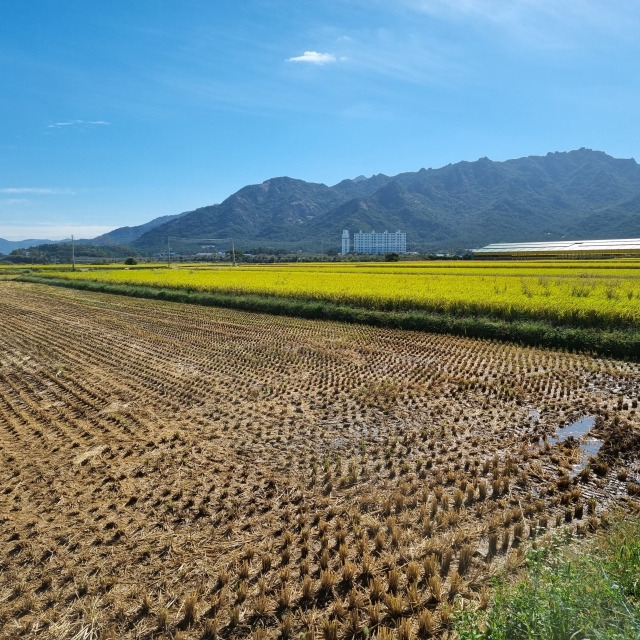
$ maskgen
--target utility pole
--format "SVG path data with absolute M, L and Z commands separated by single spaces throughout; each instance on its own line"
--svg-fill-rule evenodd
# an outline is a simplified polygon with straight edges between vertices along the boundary
M 171 257 L 170 242 L 170 238 L 171 237 L 167 236 L 167 254 L 168 264 L 168 268 L 170 268 L 171 262 L 170 263 Z
M 232 250 L 233 266 L 237 266 L 236 262 L 235 253 L 234 242 L 232 238 Z
M 75 271 L 75 251 L 74 236 L 72 233 L 72 271 Z

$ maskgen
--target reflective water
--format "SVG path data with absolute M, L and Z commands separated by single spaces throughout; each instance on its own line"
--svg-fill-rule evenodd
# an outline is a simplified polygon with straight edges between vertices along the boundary
M 595 422 L 595 417 L 591 416 L 585 416 L 579 420 L 565 427 L 559 427 L 554 436 L 548 437 L 548 441 L 550 445 L 567 440 L 570 436 L 578 440 L 582 456 L 580 463 L 573 466 L 573 470 L 571 475 L 577 475 L 587 464 L 590 457 L 596 457 L 603 443 L 598 439 L 588 435 Z
M 562 442 L 570 437 L 578 439 L 587 434 L 591 429 L 595 423 L 595 417 L 591 416 L 585 416 L 579 420 L 565 427 L 559 427 L 557 430 L 555 435 L 548 438 L 550 444 L 554 444 L 557 442 Z

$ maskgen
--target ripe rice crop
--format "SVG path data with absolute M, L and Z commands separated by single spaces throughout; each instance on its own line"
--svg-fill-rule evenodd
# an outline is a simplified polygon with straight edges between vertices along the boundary
M 522 562 L 527 546 L 559 531 L 577 538 L 609 524 L 611 510 L 638 511 L 640 416 L 637 412 L 640 364 L 458 337 L 242 312 L 6 281 L 0 287 L 0 638 L 199 638 L 362 637 L 451 637 L 453 611 L 474 602 L 486 607 L 486 587 L 497 570 L 513 570 Z M 596 418 L 592 433 L 604 443 L 585 474 L 575 472 L 581 456 L 577 441 L 554 442 L 556 428 L 586 416 Z
M 199 267 L 194 266 L 154 269 L 102 269 L 98 271 L 66 272 L 48 272 L 51 276 L 73 280 L 84 280 L 200 292 L 218 292 L 230 294 L 254 294 L 387 311 L 432 311 L 464 316 L 486 316 L 508 320 L 537 319 L 560 324 L 590 327 L 640 327 L 640 263 L 633 261 L 606 262 L 478 263 L 402 263 L 390 266 L 383 263 L 292 264 L 283 266 Z

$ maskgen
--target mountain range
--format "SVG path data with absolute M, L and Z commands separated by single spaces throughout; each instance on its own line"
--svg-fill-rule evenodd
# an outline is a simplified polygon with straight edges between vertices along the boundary
M 167 245 L 167 238 L 233 238 L 237 248 L 250 249 L 258 246 L 294 250 L 339 249 L 342 230 L 361 231 L 406 231 L 409 251 L 426 251 L 471 249 L 495 242 L 537 241 L 571 238 L 578 239 L 640 237 L 640 166 L 632 159 L 616 159 L 603 152 L 583 149 L 497 162 L 485 158 L 390 176 L 382 174 L 345 180 L 332 186 L 285 177 L 272 178 L 260 184 L 244 187 L 220 203 L 176 215 L 157 218 L 142 226 L 118 229 L 92 240 L 91 244 L 127 244 L 143 252 L 163 251 Z
M 579 239 L 627 237 L 640 236 L 640 166 L 632 159 L 616 159 L 604 153 L 583 148 L 579 150 L 498 162 L 483 158 L 473 162 L 461 162 L 436 169 L 422 169 L 393 176 L 379 175 L 343 181 L 331 187 L 286 177 L 274 178 L 257 185 L 246 186 L 219 204 L 198 208 L 147 232 L 132 243 L 141 250 L 151 250 L 165 246 L 167 237 L 234 237 L 237 246 L 249 248 L 255 245 L 295 248 L 338 247 L 342 230 L 406 231 L 409 250 L 426 251 L 476 248 L 494 242 L 541 241 L 570 237 Z

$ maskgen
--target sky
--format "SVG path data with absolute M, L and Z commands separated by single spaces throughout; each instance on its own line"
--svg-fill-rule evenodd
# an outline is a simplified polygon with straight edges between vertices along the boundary
M 161 215 L 173 214 L 220 202 L 242 187 L 282 175 L 330 185 L 359 175 L 394 174 L 485 157 L 496 161 L 588 147 L 622 158 L 640 158 L 640 3 L 635 0 L 310 0 L 111 0 L 107 2 L 33 0 L 0 2 L 0 237 L 7 239 L 93 237 L 116 227 L 139 225 Z

